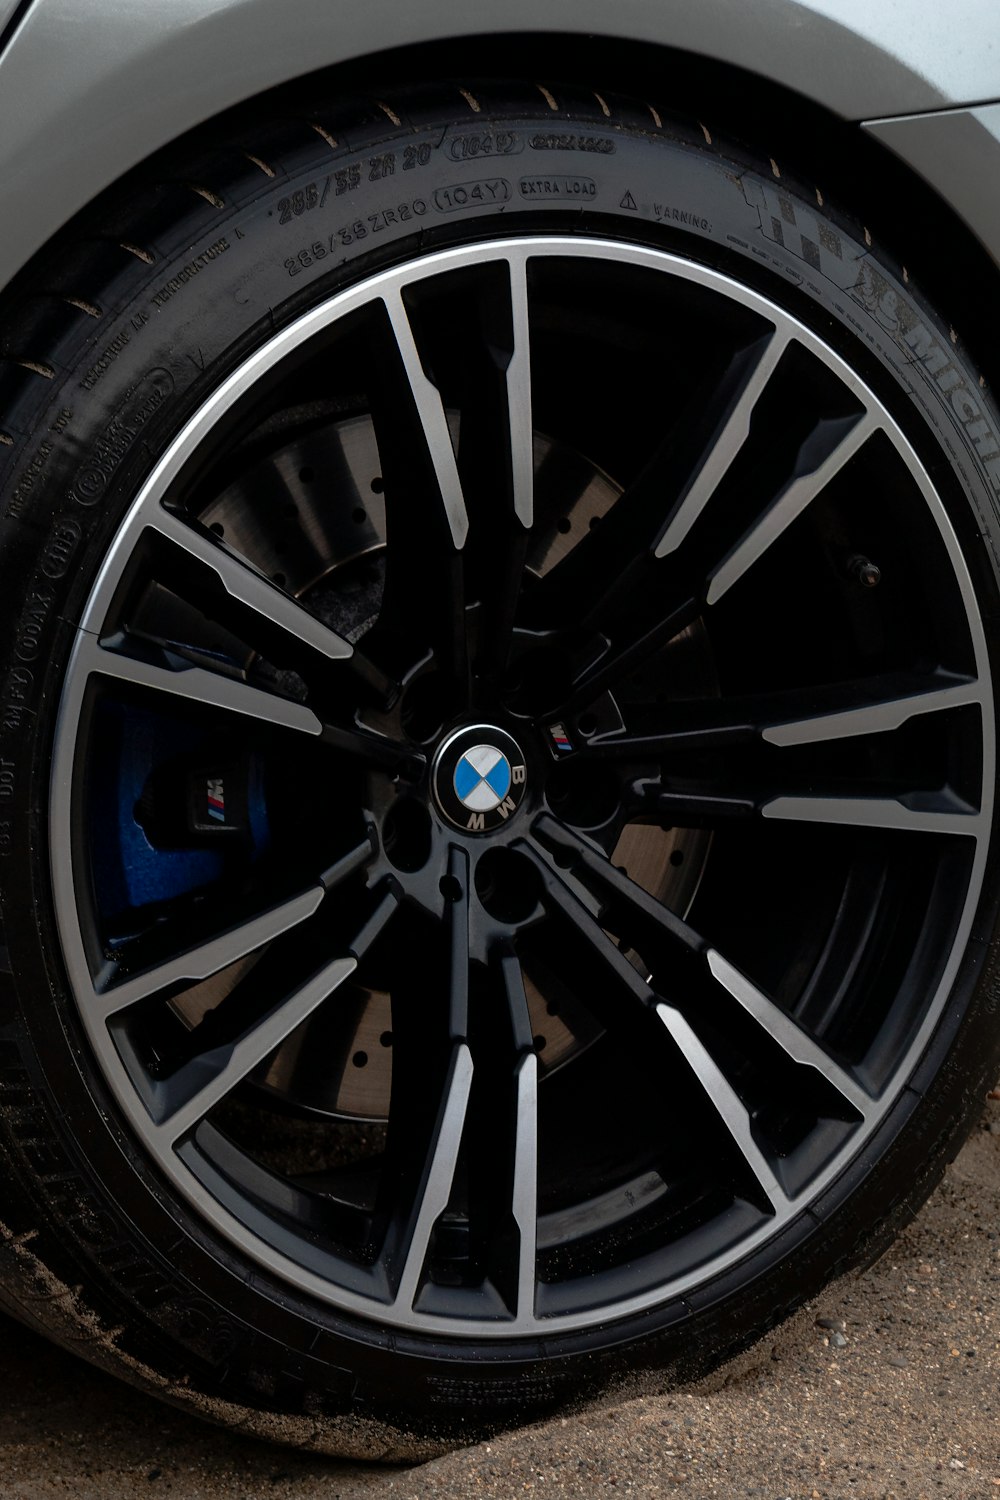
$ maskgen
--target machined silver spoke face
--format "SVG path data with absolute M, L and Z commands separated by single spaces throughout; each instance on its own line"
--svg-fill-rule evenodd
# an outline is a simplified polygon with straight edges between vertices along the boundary
M 435 252 L 346 288 L 283 330 L 218 387 L 162 456 L 119 527 L 80 616 L 53 749 L 50 827 L 58 931 L 84 1031 L 124 1118 L 159 1170 L 220 1237 L 300 1290 L 381 1327 L 481 1341 L 603 1325 L 689 1293 L 805 1213 L 885 1119 L 947 1004 L 982 885 L 993 814 L 994 710 L 985 635 L 959 541 L 960 501 L 935 489 L 880 391 L 781 305 L 715 271 L 651 249 L 583 237 L 512 238 Z

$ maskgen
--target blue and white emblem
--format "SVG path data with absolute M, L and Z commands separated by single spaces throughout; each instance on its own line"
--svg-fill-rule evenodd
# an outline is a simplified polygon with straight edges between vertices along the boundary
M 518 810 L 526 791 L 527 769 L 520 747 L 509 734 L 498 726 L 479 724 L 457 729 L 440 745 L 433 761 L 431 782 L 437 806 L 451 824 L 468 834 L 488 834 L 504 826 Z
M 512 782 L 511 766 L 506 756 L 494 745 L 480 744 L 472 747 L 463 754 L 457 763 L 453 779 L 455 791 L 462 805 L 471 811 L 486 813 L 495 811 L 508 795 Z

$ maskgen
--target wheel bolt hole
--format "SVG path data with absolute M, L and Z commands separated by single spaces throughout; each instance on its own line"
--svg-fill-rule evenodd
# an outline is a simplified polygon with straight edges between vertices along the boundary
M 565 764 L 553 768 L 546 790 L 546 797 L 550 806 L 559 817 L 579 828 L 598 828 L 607 823 L 615 814 L 619 806 L 620 792 L 613 773 L 607 766 L 597 765 L 582 766 Z
M 598 727 L 598 722 L 596 716 L 590 713 L 581 716 L 577 722 L 577 727 L 580 733 L 585 737 L 590 737 L 595 733 Z
M 429 813 L 423 804 L 410 797 L 400 797 L 386 816 L 383 828 L 383 843 L 387 857 L 396 869 L 406 872 L 416 872 L 426 864 L 431 852 L 431 822 Z
M 447 902 L 454 903 L 460 901 L 463 895 L 463 888 L 461 882 L 455 877 L 451 875 L 444 875 L 439 882 L 439 890 Z
M 490 915 L 503 922 L 514 923 L 526 920 L 536 908 L 539 899 L 540 885 L 537 872 L 533 864 L 519 852 L 502 847 L 486 852 L 476 865 L 475 888 L 481 904 Z

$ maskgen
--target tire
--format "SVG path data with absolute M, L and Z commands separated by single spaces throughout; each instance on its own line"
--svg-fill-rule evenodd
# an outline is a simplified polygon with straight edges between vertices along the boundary
M 637 1367 L 683 1381 L 735 1355 L 836 1276 L 877 1256 L 926 1197 L 969 1129 L 998 1064 L 993 773 L 1000 430 L 991 397 L 953 335 L 868 232 L 780 166 L 644 104 L 510 83 L 338 103 L 237 136 L 210 130 L 106 196 L 38 262 L 5 310 L 0 371 L 0 605 L 6 666 L 0 745 L 0 892 L 8 971 L 0 975 L 1 1268 L 6 1305 L 110 1370 L 219 1421 L 336 1453 L 422 1454 L 583 1398 Z

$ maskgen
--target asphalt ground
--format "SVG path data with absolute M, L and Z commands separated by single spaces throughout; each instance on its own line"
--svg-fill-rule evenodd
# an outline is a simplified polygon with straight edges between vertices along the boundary
M 870 1271 L 840 1283 L 731 1368 L 698 1388 L 664 1393 L 651 1383 L 646 1395 L 628 1400 L 607 1399 L 581 1414 L 552 1421 L 407 1468 L 364 1467 L 268 1445 L 209 1427 L 115 1381 L 18 1326 L 0 1318 L 0 1494 L 1 1500 L 135 1499 L 169 1493 L 184 1500 L 333 1500 L 535 1496 L 725 1497 L 729 1500 L 932 1500 L 955 1496 L 1000 1500 L 1000 1102 L 994 1101 L 933 1198 L 888 1254 Z

